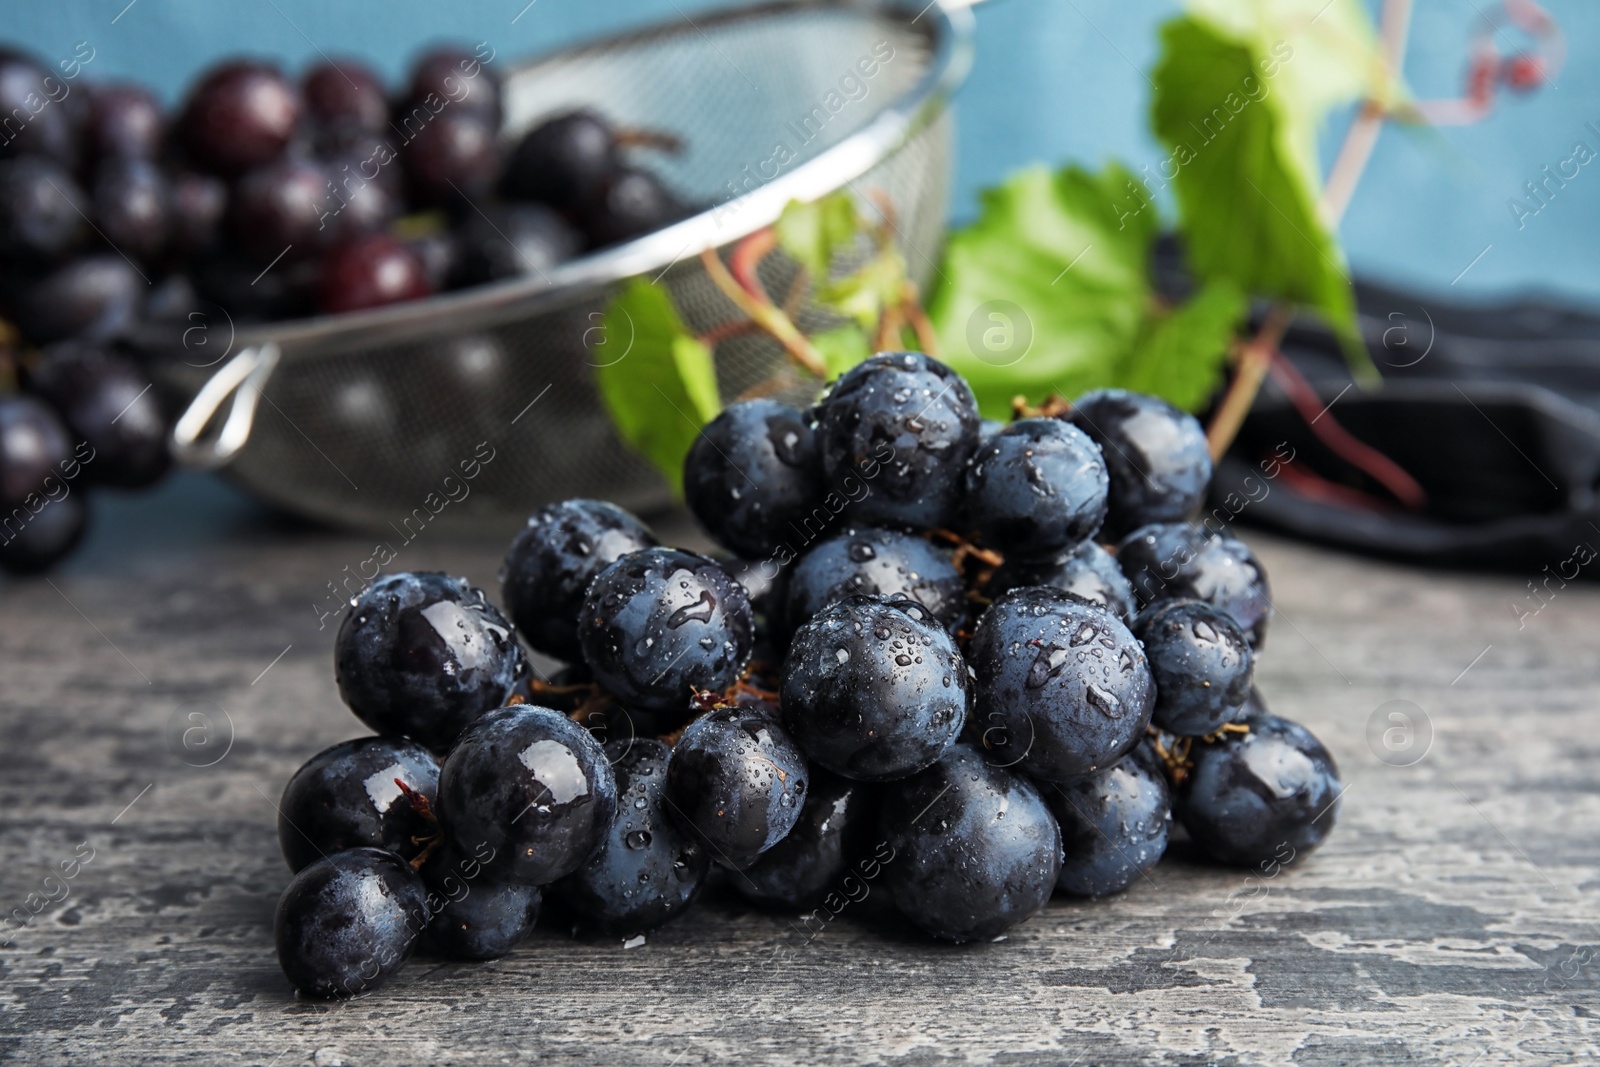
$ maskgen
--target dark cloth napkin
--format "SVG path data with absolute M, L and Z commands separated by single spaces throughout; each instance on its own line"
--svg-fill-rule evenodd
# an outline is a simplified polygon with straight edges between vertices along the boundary
M 1423 487 L 1427 503 L 1412 510 L 1322 441 L 1281 384 L 1270 377 L 1229 454 L 1219 463 L 1206 519 L 1260 524 L 1309 540 L 1422 564 L 1506 568 L 1567 579 L 1600 577 L 1600 508 L 1594 491 L 1600 479 L 1600 315 L 1536 299 L 1485 305 L 1435 300 L 1376 285 L 1356 284 L 1362 333 L 1385 382 L 1378 389 L 1355 386 L 1331 334 L 1312 326 L 1296 326 L 1281 348 L 1327 408 L 1315 421 L 1332 418 L 1358 441 L 1389 457 Z

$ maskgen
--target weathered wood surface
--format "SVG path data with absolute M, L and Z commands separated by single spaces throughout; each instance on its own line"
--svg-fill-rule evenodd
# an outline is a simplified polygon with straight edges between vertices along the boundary
M 337 700 L 331 669 L 332 626 L 316 627 L 324 584 L 371 554 L 365 539 L 273 523 L 210 483 L 190 478 L 138 500 L 100 501 L 100 528 L 88 550 L 50 580 L 0 586 L 0 844 L 0 898 L 6 911 L 50 902 L 0 950 L 0 1057 L 18 1062 L 275 1064 L 568 1061 L 600 1065 L 734 1063 L 1256 1064 L 1586 1062 L 1596 1058 L 1600 880 L 1600 588 L 1570 586 L 1517 628 L 1527 578 L 1413 572 L 1246 533 L 1270 569 L 1280 610 L 1259 674 L 1271 707 L 1312 727 L 1336 754 L 1349 787 L 1333 840 L 1306 862 L 1267 879 L 1172 858 L 1124 896 L 1101 904 L 1059 901 L 1004 942 L 955 949 L 844 916 L 811 941 L 792 917 L 764 915 L 721 895 L 634 949 L 548 930 L 509 959 L 479 967 L 417 960 L 369 999 L 335 1006 L 295 1001 L 272 958 L 270 915 L 288 873 L 276 851 L 274 803 L 288 774 L 315 750 L 363 731 Z M 1389 766 L 1368 739 L 1373 711 L 1393 699 L 1414 702 L 1433 725 L 1432 747 L 1412 767 Z M 492 588 L 498 549 L 423 536 L 403 550 L 396 566 L 456 570 Z M 219 727 L 207 749 L 169 729 L 189 711 L 210 709 Z

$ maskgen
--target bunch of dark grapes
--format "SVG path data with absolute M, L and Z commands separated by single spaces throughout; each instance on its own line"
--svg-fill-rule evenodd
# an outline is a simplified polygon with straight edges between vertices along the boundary
M 396 93 L 359 60 L 319 61 L 296 83 L 271 63 L 242 59 L 222 63 L 201 76 L 173 114 L 137 84 L 54 79 L 43 65 L 17 51 L 0 50 L 0 113 L 28 118 L 7 124 L 0 157 L 0 393 L 19 383 L 53 408 L 14 398 L 0 400 L 0 565 L 18 571 L 39 570 L 71 549 L 83 532 L 88 510 L 72 490 L 89 482 L 129 487 L 149 484 L 164 471 L 167 418 L 153 394 L 134 399 L 149 385 L 123 344 L 143 321 L 190 340 L 234 324 L 377 307 L 525 274 L 538 275 L 583 253 L 657 229 L 688 214 L 687 206 L 634 158 L 636 146 L 674 147 L 673 138 L 618 128 L 590 110 L 556 115 L 509 144 L 502 142 L 501 85 L 486 56 L 444 46 L 424 53 Z M 71 345 L 70 358 L 51 353 L 51 345 Z
M 139 364 L 108 345 L 90 340 L 64 340 L 24 354 L 20 346 L 0 342 L 0 379 L 10 377 L 23 391 L 0 397 L 0 568 L 17 575 L 42 571 L 68 552 L 81 540 L 89 520 L 88 487 L 144 488 L 160 480 L 170 465 L 167 443 L 168 419 Z
M 617 128 L 589 110 L 555 115 L 510 144 L 502 142 L 501 85 L 487 57 L 449 46 L 424 52 L 396 93 L 358 59 L 323 60 L 294 81 L 269 62 L 229 60 L 201 75 L 173 115 L 137 85 L 78 84 L 72 106 L 50 104 L 0 150 L 0 257 L 7 283 L 0 304 L 28 340 L 40 344 L 69 337 L 113 338 L 142 316 L 179 320 L 216 303 L 238 322 L 374 307 L 549 268 L 578 254 L 654 230 L 685 215 L 686 205 L 632 158 L 635 145 L 675 145 L 673 138 Z M 29 58 L 11 52 L 0 58 L 0 86 L 44 81 L 45 70 Z
M 451 957 L 482 958 L 508 952 L 529 933 L 546 896 L 581 926 L 633 938 L 685 912 L 715 871 L 751 901 L 826 922 L 869 887 L 933 937 L 956 942 L 998 938 L 1061 894 L 1094 898 L 1125 890 L 1164 855 L 1174 814 L 1204 856 L 1271 872 L 1318 846 L 1335 822 L 1340 786 L 1332 756 L 1305 728 L 1266 712 L 1252 681 L 1271 608 L 1264 570 L 1242 542 L 1192 522 L 1212 474 L 1204 436 L 1194 418 L 1153 397 L 1104 390 L 1005 426 L 981 422 L 968 384 L 936 359 L 906 352 L 879 354 L 845 374 L 806 412 L 764 399 L 732 405 L 706 427 L 684 462 L 688 506 L 728 559 L 662 546 L 638 519 L 606 502 L 574 499 L 538 510 L 512 545 L 501 577 L 508 620 L 463 581 L 429 573 L 384 577 L 354 602 L 336 641 L 339 691 L 376 735 L 320 753 L 293 778 L 281 803 L 283 852 L 298 872 L 278 908 L 278 948 L 285 973 L 307 993 L 350 996 L 379 982 L 419 944 Z M 567 665 L 551 678 L 532 678 L 518 640 Z

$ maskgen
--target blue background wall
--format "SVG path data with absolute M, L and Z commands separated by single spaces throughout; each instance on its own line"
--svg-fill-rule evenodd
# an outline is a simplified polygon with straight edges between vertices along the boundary
M 1600 151 L 1600 136 L 1584 127 L 1600 120 L 1600 4 L 1590 0 L 1545 0 L 1567 34 L 1570 57 L 1555 86 L 1529 98 L 1501 96 L 1495 115 L 1475 126 L 1422 135 L 1386 129 L 1342 228 L 1356 270 L 1427 291 L 1486 296 L 1533 289 L 1600 305 L 1600 161 L 1590 164 L 1520 230 L 1507 204 L 1545 164 L 1556 165 L 1581 138 Z M 0 34 L 52 60 L 70 55 L 76 42 L 87 39 L 96 50 L 91 75 L 139 78 L 173 99 L 196 72 L 223 53 L 245 50 L 299 66 L 321 51 L 365 56 L 388 75 L 398 76 L 409 54 L 429 39 L 488 40 L 503 54 L 540 50 L 606 31 L 723 5 L 685 0 L 533 0 L 374 0 L 134 0 L 0 1 Z M 1174 3 L 1115 0 L 1000 0 L 979 9 L 977 63 L 959 104 L 960 153 L 953 211 L 958 218 L 973 211 L 975 191 L 1023 163 L 1039 159 L 1097 164 L 1112 154 L 1139 166 L 1162 158 L 1145 132 L 1149 87 L 1143 73 L 1154 63 L 1155 26 L 1175 9 Z M 1406 73 L 1419 96 L 1454 95 L 1460 87 L 1470 35 L 1491 0 L 1418 0 Z M 1331 158 L 1342 118 L 1325 137 L 1325 159 Z M 1451 288 L 1451 281 L 1482 252 L 1482 258 Z

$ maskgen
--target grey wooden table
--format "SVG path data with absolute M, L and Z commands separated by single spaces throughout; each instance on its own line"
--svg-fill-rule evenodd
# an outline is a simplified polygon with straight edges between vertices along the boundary
M 1060 900 L 1003 942 L 955 948 L 926 943 L 901 927 L 840 919 L 812 941 L 797 923 L 718 896 L 636 948 L 548 929 L 507 960 L 472 966 L 419 959 L 372 997 L 339 1006 L 294 1000 L 272 957 L 271 914 L 289 874 L 276 850 L 274 803 L 288 774 L 318 748 L 364 732 L 338 701 L 331 672 L 332 624 L 317 626 L 326 583 L 372 554 L 368 540 L 275 522 L 211 481 L 187 476 L 146 497 L 98 500 L 99 529 L 85 551 L 48 580 L 0 585 L 0 905 L 14 917 L 0 929 L 0 1057 L 20 1062 L 288 1064 L 565 1061 L 586 1063 L 1249 1064 L 1588 1062 L 1596 1059 L 1600 921 L 1600 589 L 1571 585 L 1518 625 L 1529 578 L 1414 572 L 1245 532 L 1270 569 L 1279 611 L 1259 676 L 1271 707 L 1310 726 L 1336 754 L 1348 785 L 1339 826 L 1325 849 L 1270 879 L 1172 858 L 1121 898 L 1095 904 Z M 455 570 L 492 589 L 499 545 L 450 542 L 440 533 L 406 545 L 395 567 Z

